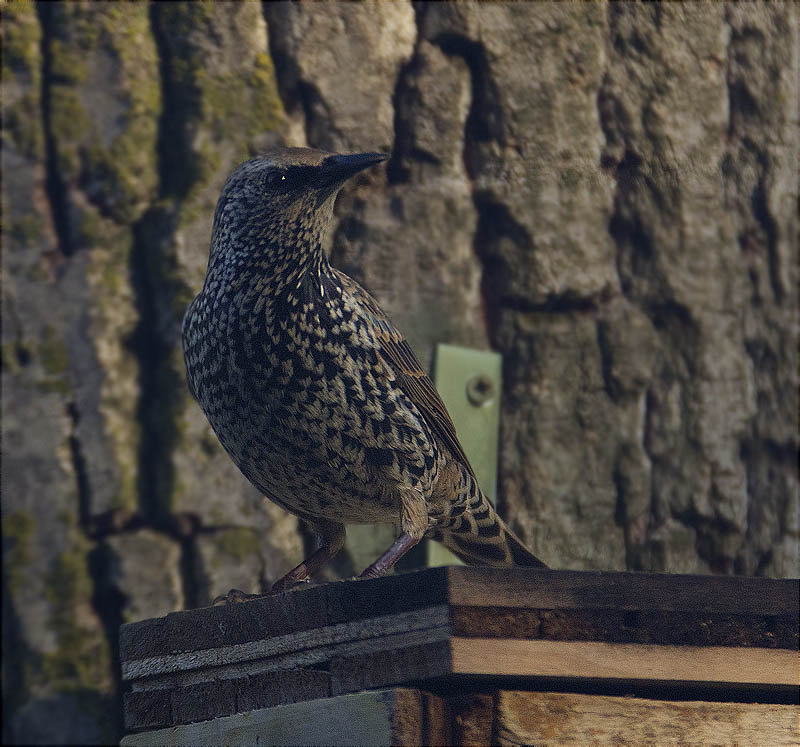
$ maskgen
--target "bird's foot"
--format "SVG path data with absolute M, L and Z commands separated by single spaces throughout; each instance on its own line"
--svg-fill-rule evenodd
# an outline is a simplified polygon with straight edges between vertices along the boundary
M 212 603 L 213 606 L 224 604 L 240 603 L 264 597 L 264 594 L 252 594 L 246 593 L 238 589 L 231 589 L 224 595 L 217 596 Z

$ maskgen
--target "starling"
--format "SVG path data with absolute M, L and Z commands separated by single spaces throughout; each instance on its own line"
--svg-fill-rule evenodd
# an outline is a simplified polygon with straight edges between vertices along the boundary
M 275 148 L 238 166 L 226 182 L 215 210 L 207 272 L 203 288 L 189 306 L 182 325 L 182 341 L 189 386 L 225 450 L 248 480 L 269 499 L 310 523 L 318 536 L 318 549 L 273 586 L 273 592 L 307 580 L 342 547 L 347 523 L 397 523 L 401 533 L 389 549 L 362 573 L 363 577 L 381 576 L 426 535 L 440 541 L 468 564 L 544 567 L 501 520 L 479 486 L 444 405 L 406 340 L 367 291 L 329 263 L 322 247 L 338 190 L 351 176 L 386 159 L 379 153 L 343 155 L 303 148 Z

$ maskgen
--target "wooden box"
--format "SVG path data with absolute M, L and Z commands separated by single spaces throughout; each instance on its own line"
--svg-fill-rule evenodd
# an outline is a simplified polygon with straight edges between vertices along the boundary
M 798 663 L 798 581 L 772 579 L 449 567 L 371 580 L 330 583 L 244 603 L 193 610 L 122 627 L 120 639 L 126 728 L 134 732 L 167 730 L 176 744 L 200 743 L 188 723 L 207 722 L 203 728 L 228 728 L 226 718 L 247 715 L 248 723 L 273 724 L 269 742 L 291 744 L 297 733 L 274 732 L 274 724 L 313 723 L 328 738 L 315 743 L 351 743 L 343 726 L 369 723 L 368 716 L 341 716 L 368 703 L 384 715 L 382 743 L 409 743 L 412 734 L 425 743 L 473 743 L 514 741 L 609 740 L 617 733 L 623 741 L 707 741 L 704 734 L 729 734 L 723 741 L 747 742 L 759 728 L 797 721 Z M 126 738 L 125 744 L 146 744 L 141 734 Z M 325 727 L 324 713 L 338 725 Z

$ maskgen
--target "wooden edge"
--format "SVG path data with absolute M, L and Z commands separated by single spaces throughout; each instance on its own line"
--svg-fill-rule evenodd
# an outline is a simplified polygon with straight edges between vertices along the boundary
M 124 726 L 130 731 L 174 726 L 232 715 L 236 713 L 326 697 L 330 695 L 330 676 L 327 672 L 302 669 L 294 669 L 232 679 L 220 679 L 186 687 L 161 688 L 126 692 L 123 696 Z
M 408 688 L 396 688 L 391 690 L 385 691 L 389 708 L 391 727 L 391 744 L 396 745 L 426 745 L 430 747 L 437 745 L 452 745 L 451 719 L 449 708 L 442 698 L 420 690 Z
M 798 671 L 798 653 L 790 650 L 720 647 L 665 646 L 633 644 L 612 644 L 599 642 L 472 638 L 451 638 L 452 673 L 504 676 L 549 677 L 584 679 L 614 679 L 665 682 L 796 686 L 800 683 Z
M 406 647 L 399 647 L 380 650 L 359 652 L 354 655 L 335 656 L 330 659 L 331 694 L 335 695 L 412 682 L 422 682 L 451 674 L 453 670 L 451 658 L 451 645 L 448 639 Z
M 493 734 L 495 707 L 495 694 L 471 693 L 448 698 L 447 702 L 452 715 L 452 745 L 488 745 L 496 743 Z
M 373 617 L 408 613 L 427 607 L 446 604 L 447 594 L 447 572 L 445 568 L 433 568 L 421 571 L 379 578 L 336 581 L 263 597 L 245 602 L 170 613 L 166 616 L 122 625 L 120 629 L 120 659 L 126 661 L 247 643 L 254 640 L 293 634 Z
M 800 610 L 800 580 L 753 577 L 689 575 L 648 573 L 592 571 L 566 571 L 519 568 L 483 568 L 464 566 L 448 567 L 448 600 L 451 605 L 559 609 L 603 609 L 683 611 L 697 613 L 711 612 L 728 614 L 765 616 L 788 615 L 796 619 Z
M 281 656 L 315 651 L 336 653 L 346 651 L 349 645 L 362 649 L 375 642 L 374 648 L 383 648 L 397 636 L 402 640 L 417 638 L 446 638 L 449 633 L 449 610 L 444 604 L 435 607 L 347 622 L 320 628 L 212 648 L 123 661 L 121 665 L 122 679 L 128 681 L 233 665 L 258 660 L 264 660 Z
M 800 583 L 794 579 L 782 579 L 606 572 L 541 570 L 520 568 L 506 569 L 454 566 L 428 569 L 384 578 L 334 582 L 242 603 L 173 613 L 165 617 L 123 625 L 120 630 L 120 657 L 123 662 L 249 643 L 254 640 L 287 635 L 375 617 L 402 614 L 438 605 L 574 609 L 656 610 L 764 616 L 788 615 L 796 619 L 800 606 Z
M 590 741 L 594 744 L 709 744 L 776 745 L 797 744 L 800 739 L 798 731 L 798 706 L 792 705 L 695 701 L 676 701 L 571 693 L 500 691 L 497 695 L 496 721 L 497 727 L 496 743 L 517 745 L 538 743 L 583 744 Z
M 259 744 L 270 745 L 320 745 L 341 744 L 385 746 L 403 744 L 448 744 L 447 710 L 439 697 L 414 690 L 397 689 L 366 692 L 321 699 L 246 712 L 196 723 L 126 736 L 121 743 L 124 747 L 152 745 L 194 745 L 198 746 Z

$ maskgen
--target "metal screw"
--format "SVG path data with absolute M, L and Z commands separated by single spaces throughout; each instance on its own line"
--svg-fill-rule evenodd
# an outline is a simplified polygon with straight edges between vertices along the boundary
M 494 384 L 490 377 L 484 374 L 479 374 L 472 377 L 467 381 L 466 388 L 466 395 L 471 404 L 477 407 L 487 405 L 492 401 L 494 394 Z

